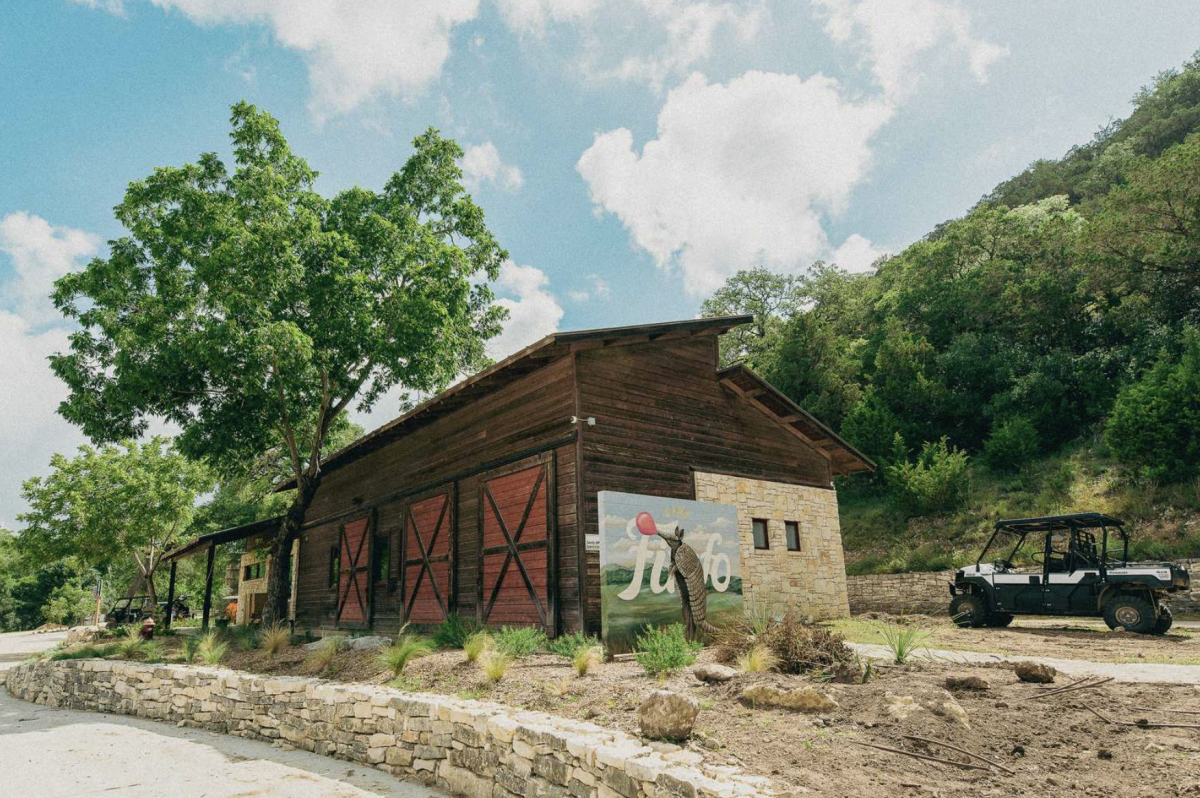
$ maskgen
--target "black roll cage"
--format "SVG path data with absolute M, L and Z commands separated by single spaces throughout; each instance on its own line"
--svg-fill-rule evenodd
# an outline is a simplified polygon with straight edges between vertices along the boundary
M 1122 562 L 1129 562 L 1129 538 L 1120 520 L 1100 513 L 1081 513 L 1068 515 L 1002 520 L 997 522 L 991 536 L 976 561 L 976 569 L 981 564 L 985 556 L 1001 534 L 1018 536 L 1016 543 L 1004 561 L 1010 563 L 1030 535 L 1044 535 L 1043 552 L 1043 572 L 1048 570 L 1052 553 L 1052 537 L 1055 532 L 1069 532 L 1069 555 L 1072 562 L 1077 562 L 1076 551 L 1078 532 L 1090 529 L 1100 529 L 1102 533 L 1099 567 L 1103 579 L 1108 565 L 1108 546 L 1110 529 L 1118 535 L 1123 543 Z

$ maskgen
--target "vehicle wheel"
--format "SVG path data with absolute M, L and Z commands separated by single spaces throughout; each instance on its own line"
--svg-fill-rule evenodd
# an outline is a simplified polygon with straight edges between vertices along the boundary
M 988 624 L 988 609 L 982 598 L 973 594 L 961 594 L 955 596 L 950 603 L 949 612 L 954 623 L 961 627 L 979 628 Z
M 1109 600 L 1104 609 L 1104 619 L 1111 630 L 1121 626 L 1128 632 L 1143 634 L 1151 633 L 1155 629 L 1156 620 L 1153 606 L 1147 599 L 1132 595 L 1119 595 Z
M 989 615 L 987 626 L 991 627 L 1002 628 L 1010 625 L 1014 619 L 1013 614 L 1003 613 L 993 613 Z
M 1165 634 L 1172 627 L 1173 620 L 1170 608 L 1164 605 L 1160 607 L 1160 614 L 1157 622 L 1151 633 L 1159 635 Z

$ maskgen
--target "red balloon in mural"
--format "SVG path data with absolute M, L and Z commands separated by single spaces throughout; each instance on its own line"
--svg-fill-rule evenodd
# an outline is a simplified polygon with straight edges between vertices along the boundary
M 636 516 L 636 525 L 640 533 L 647 536 L 652 536 L 657 534 L 657 527 L 653 518 L 650 513 L 643 511 Z

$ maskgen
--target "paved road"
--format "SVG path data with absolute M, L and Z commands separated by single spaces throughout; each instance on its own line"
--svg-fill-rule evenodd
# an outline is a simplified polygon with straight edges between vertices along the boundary
M 373 769 L 302 751 L 287 751 L 262 742 L 122 716 L 48 708 L 14 699 L 0 688 L 0 795 L 18 798 L 87 798 L 91 796 L 134 798 L 358 798 L 385 796 L 405 798 L 444 798 L 441 792 L 401 781 Z M 0 635 L 0 669 L 20 661 L 33 652 L 59 642 L 48 635 Z
M 1093 675 L 1112 678 L 1118 682 L 1181 684 L 1200 684 L 1200 666 L 1190 665 L 1139 663 L 1107 663 L 1068 659 L 1028 656 L 1011 656 L 982 652 L 933 649 L 921 649 L 916 656 L 930 659 L 967 664 L 974 663 L 1014 662 L 1029 661 L 1047 664 L 1059 671 L 1070 676 Z M 851 647 L 860 653 L 873 659 L 888 660 L 892 655 L 886 646 L 875 644 L 849 643 Z
M 27 632 L 8 633 L 0 634 L 0 671 L 13 667 L 33 654 L 56 646 L 66 638 L 66 631 L 45 633 Z

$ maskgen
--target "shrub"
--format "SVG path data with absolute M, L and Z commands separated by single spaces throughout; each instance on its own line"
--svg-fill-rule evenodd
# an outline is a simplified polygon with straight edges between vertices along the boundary
M 271 660 L 275 660 L 279 654 L 289 646 L 291 639 L 291 632 L 285 624 L 275 623 L 263 629 L 258 636 L 260 648 L 265 652 Z
M 112 655 L 117 649 L 117 645 L 111 644 L 103 646 L 88 645 L 73 651 L 61 651 L 50 654 L 46 659 L 53 661 L 71 660 L 97 658 L 104 658 Z
M 745 672 L 764 672 L 773 670 L 779 664 L 779 659 L 767 644 L 763 642 L 754 644 L 749 650 L 738 659 L 738 670 Z
M 1119 461 L 1150 478 L 1167 482 L 1179 482 L 1200 475 L 1200 329 L 1188 327 L 1183 336 L 1183 351 L 1177 359 L 1164 352 L 1152 368 L 1138 380 L 1123 387 L 1119 393 L 1105 431 L 1105 439 Z
M 147 662 L 162 662 L 165 658 L 165 651 L 162 642 L 158 640 L 146 641 L 141 651 L 141 658 Z
M 578 676 L 582 677 L 586 675 L 591 668 L 599 665 L 603 660 L 603 649 L 598 645 L 589 645 L 576 648 L 572 656 L 572 666 Z
M 500 653 L 505 654 L 514 659 L 520 659 L 530 655 L 547 645 L 546 635 L 539 629 L 535 627 L 506 627 L 494 634 L 495 649 Z
M 464 642 L 463 649 L 467 662 L 475 662 L 482 653 L 493 648 L 494 644 L 493 638 L 487 632 L 481 631 L 477 631 L 468 636 Z
M 240 626 L 230 626 L 225 629 L 225 633 L 229 641 L 240 650 L 245 651 L 249 651 L 258 647 L 259 641 L 259 634 L 257 628 L 247 625 Z
M 126 629 L 124 634 L 116 644 L 116 651 L 122 658 L 132 660 L 139 658 L 145 645 L 146 641 L 141 637 L 139 629 L 135 626 L 131 626 Z
M 442 624 L 433 631 L 433 642 L 440 648 L 462 648 L 466 640 L 474 631 L 474 623 L 460 617 L 457 613 L 450 613 Z
M 211 630 L 201 635 L 194 654 L 204 663 L 211 666 L 218 666 L 228 651 L 229 645 L 218 631 Z
M 1017 416 L 995 424 L 990 435 L 984 445 L 983 453 L 986 460 L 993 468 L 1003 471 L 1018 471 L 1036 457 L 1041 447 L 1040 436 L 1034 424 L 1026 418 Z
M 198 648 L 202 637 L 193 635 L 187 638 L 184 642 L 183 651 L 183 661 L 189 663 L 194 662 L 198 654 Z
M 513 661 L 512 656 L 494 649 L 483 652 L 477 661 L 489 683 L 496 684 L 504 678 Z
M 71 626 L 91 617 L 95 609 L 95 601 L 92 591 L 70 582 L 59 585 L 49 595 L 48 600 L 42 609 L 42 613 L 47 622 L 60 625 Z
M 699 641 L 687 641 L 684 628 L 681 624 L 674 624 L 669 626 L 660 628 L 650 627 L 638 636 L 635 645 L 635 659 L 650 676 L 658 677 L 673 674 L 693 664 L 701 647 Z
M 568 634 L 564 634 L 546 643 L 545 648 L 549 652 L 571 660 L 579 649 L 592 647 L 600 644 L 598 639 L 580 632 L 576 632 Z
M 944 436 L 938 442 L 926 442 L 915 461 L 901 460 L 886 468 L 887 480 L 894 496 L 903 509 L 915 515 L 927 515 L 957 507 L 966 499 L 969 487 L 968 457 L 966 453 L 947 444 L 947 440 Z
M 397 677 L 401 675 L 410 661 L 432 654 L 434 648 L 430 641 L 422 637 L 410 634 L 402 634 L 393 644 L 382 649 L 376 659 L 378 665 L 391 671 L 393 675 Z
M 306 663 L 315 671 L 319 673 L 330 674 L 336 673 L 337 667 L 336 657 L 341 647 L 341 640 L 337 637 L 324 638 L 321 644 L 306 659 Z
M 737 665 L 756 646 L 765 646 L 776 658 L 775 669 L 783 673 L 794 674 L 829 672 L 854 662 L 854 653 L 845 643 L 843 638 L 825 627 L 807 624 L 795 610 L 788 610 L 781 619 L 772 619 L 766 628 L 756 633 L 748 620 L 724 626 L 717 642 L 717 659 L 723 663 Z

